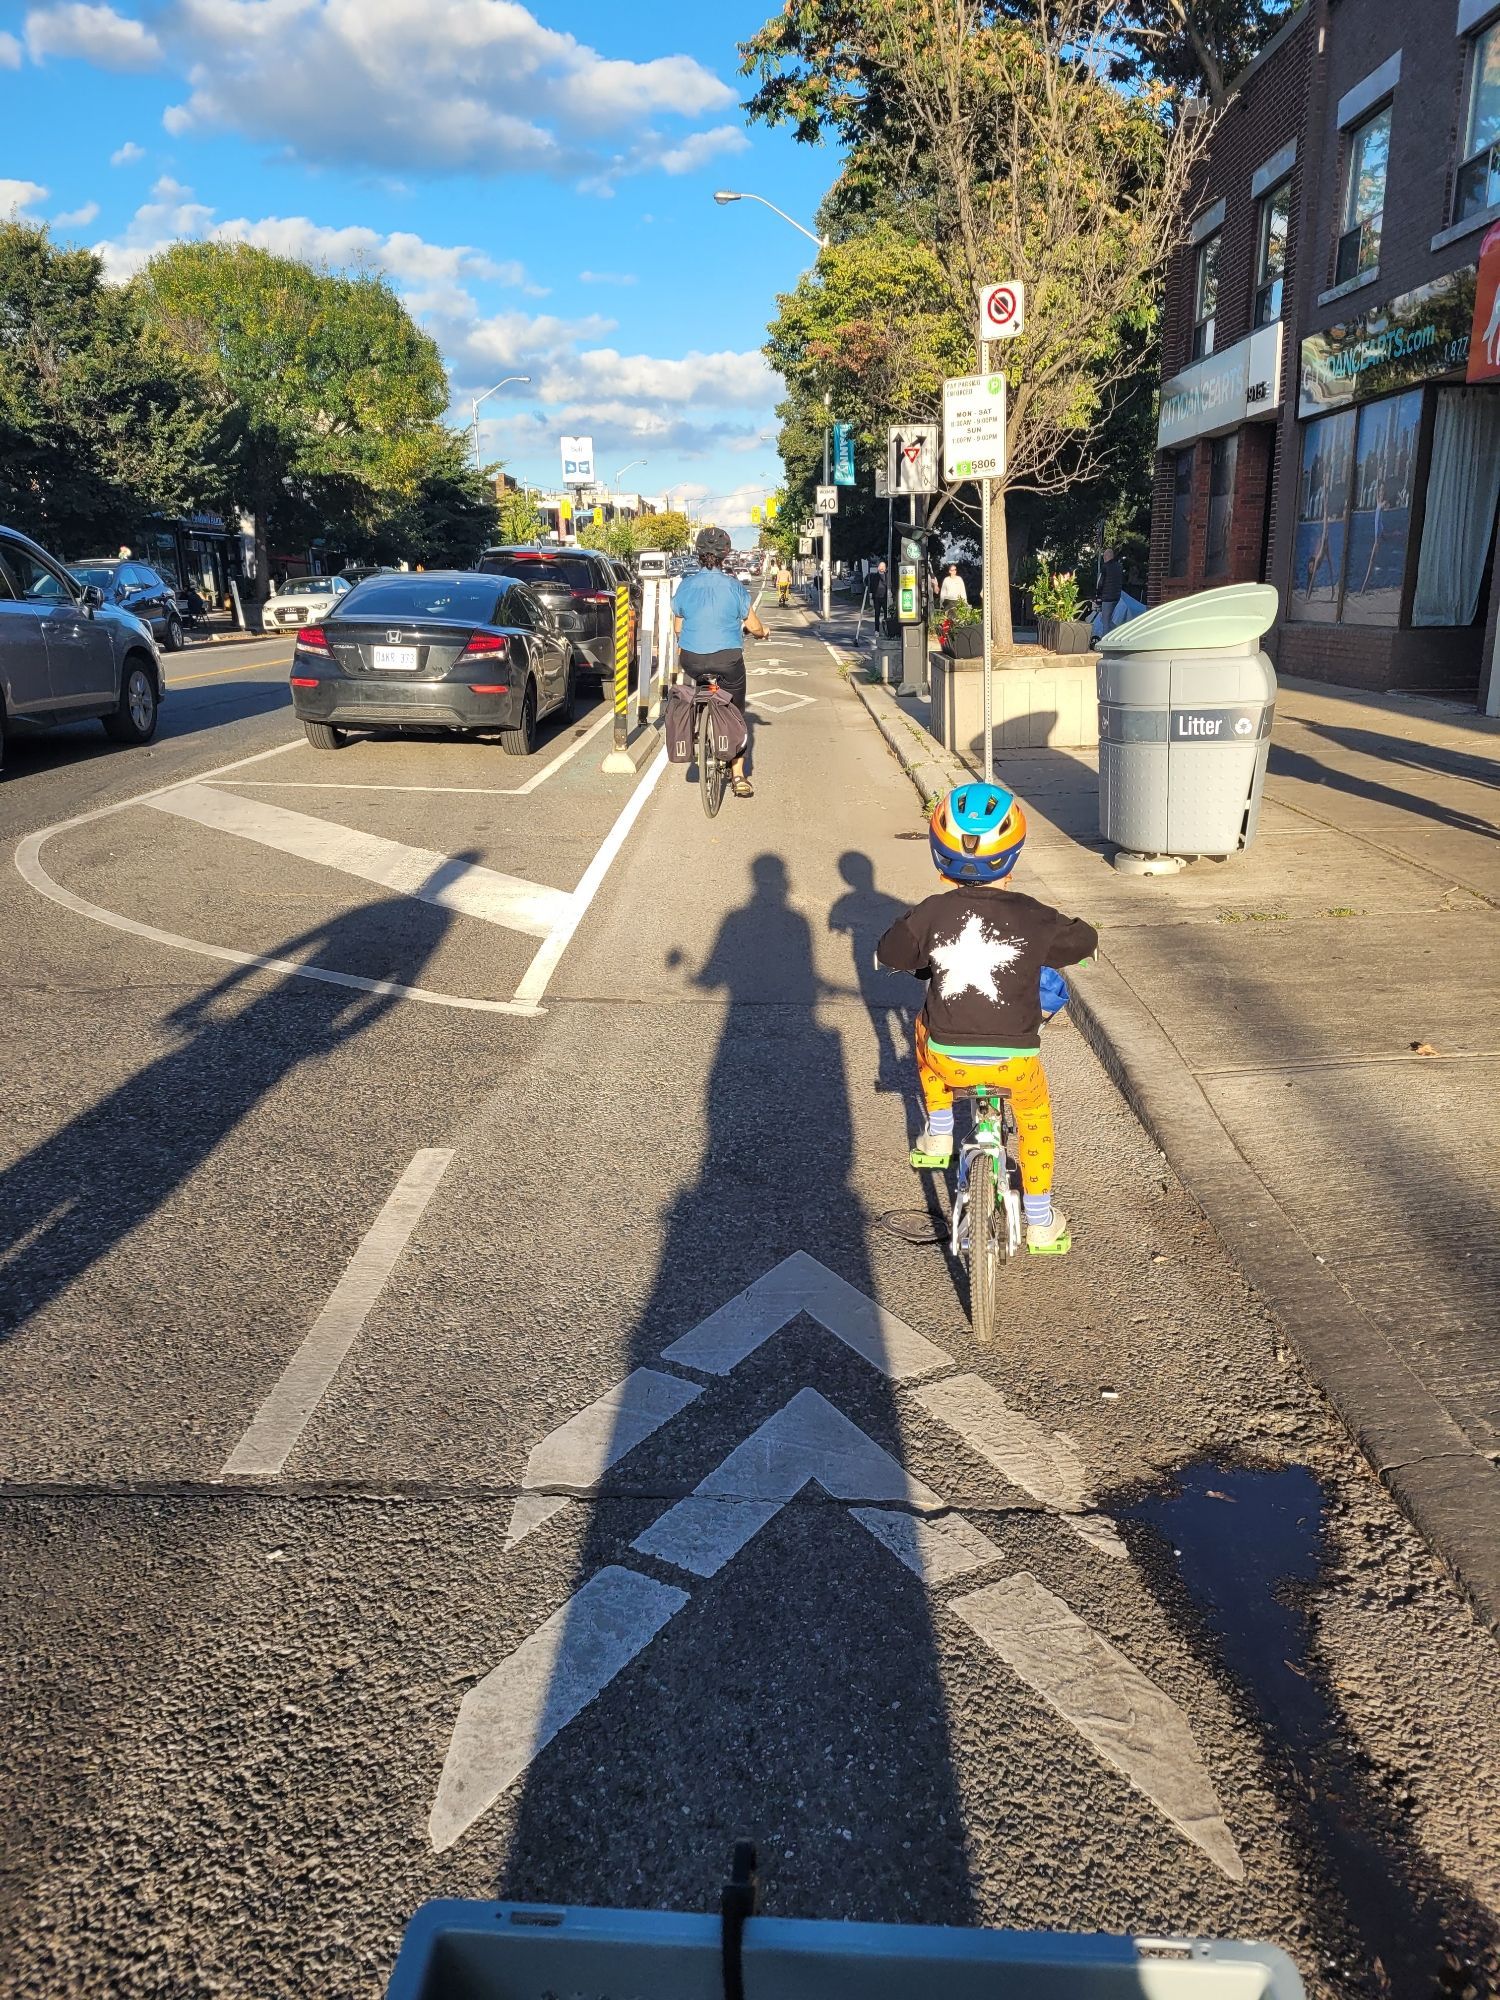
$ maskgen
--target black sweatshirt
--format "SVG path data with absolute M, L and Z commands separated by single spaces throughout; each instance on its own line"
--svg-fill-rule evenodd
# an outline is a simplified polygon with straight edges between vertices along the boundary
M 931 1041 L 939 1047 L 1037 1049 L 1041 1025 L 1039 979 L 1044 965 L 1061 970 L 1090 956 L 1098 946 L 1096 929 L 1019 892 L 995 887 L 955 886 L 931 896 L 895 922 L 877 944 L 877 957 L 882 964 L 929 980 L 922 1014 Z

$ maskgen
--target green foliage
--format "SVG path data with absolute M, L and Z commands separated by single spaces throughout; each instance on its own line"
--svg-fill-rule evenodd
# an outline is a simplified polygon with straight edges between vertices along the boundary
M 525 545 L 537 542 L 546 532 L 546 523 L 529 494 L 520 490 L 507 489 L 499 503 L 498 512 L 498 540 L 506 544 Z
M 1067 621 L 1079 619 L 1081 611 L 1081 594 L 1076 574 L 1071 571 L 1051 571 L 1044 561 L 1038 564 L 1031 588 L 1032 607 L 1035 617 Z
M 134 539 L 150 514 L 184 512 L 220 501 L 229 475 L 227 439 L 201 370 L 190 358 L 172 354 L 151 334 L 133 297 L 103 282 L 101 262 L 88 251 L 58 248 L 41 226 L 0 222 L 0 515 L 70 558 Z

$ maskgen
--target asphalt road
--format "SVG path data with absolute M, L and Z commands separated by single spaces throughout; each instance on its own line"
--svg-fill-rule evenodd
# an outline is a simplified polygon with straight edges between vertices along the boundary
M 1482 1994 L 1500 1987 L 1500 1661 L 1370 1477 L 1162 1161 L 1067 1025 L 1048 1033 L 1074 1255 L 1010 1270 L 1001 1340 L 980 1352 L 931 1216 L 942 1196 L 908 1170 L 910 985 L 873 969 L 873 938 L 932 879 L 909 786 L 801 618 L 772 612 L 773 640 L 751 654 L 757 796 L 708 821 L 681 770 L 602 776 L 601 708 L 518 764 L 490 745 L 380 740 L 319 756 L 296 739 L 280 642 L 179 656 L 157 744 L 124 752 L 88 728 L 11 749 L 0 797 L 5 1108 L 0 1127 L 0 1489 L 6 1533 L 2 1991 L 19 1995 L 378 1995 L 408 1912 L 436 1893 L 708 1909 L 734 1837 L 755 1837 L 775 1913 L 1270 1938 L 1290 1950 L 1315 1996 Z

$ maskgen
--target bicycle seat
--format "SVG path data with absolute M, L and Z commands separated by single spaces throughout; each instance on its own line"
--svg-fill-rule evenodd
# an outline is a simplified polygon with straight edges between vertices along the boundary
M 955 1086 L 952 1093 L 955 1100 L 976 1101 L 982 1096 L 998 1101 L 1011 1099 L 1011 1092 L 1008 1086 L 996 1084 L 964 1087 Z

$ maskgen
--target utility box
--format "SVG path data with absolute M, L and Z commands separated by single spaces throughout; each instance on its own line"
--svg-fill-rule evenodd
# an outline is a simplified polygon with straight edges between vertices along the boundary
M 1140 873 L 1181 866 L 1190 858 L 1227 856 L 1249 845 L 1257 827 L 1274 713 L 1276 675 L 1259 641 L 1277 617 L 1279 601 L 1274 587 L 1254 583 L 1205 592 L 1156 607 L 1106 635 L 1098 666 L 1101 835 L 1121 850 L 1115 865 L 1147 864 Z

